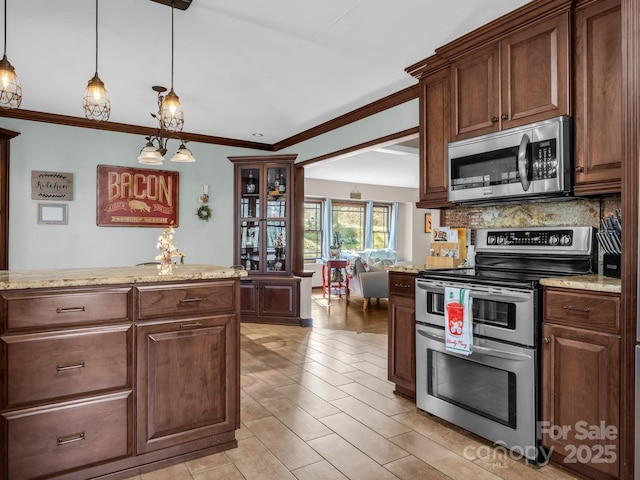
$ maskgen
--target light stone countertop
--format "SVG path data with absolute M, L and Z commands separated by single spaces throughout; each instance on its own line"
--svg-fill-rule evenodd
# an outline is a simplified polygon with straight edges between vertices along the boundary
M 559 277 L 547 278 L 541 278 L 540 283 L 544 286 L 548 286 L 602 292 L 621 293 L 621 280 L 616 278 L 608 277 L 598 274 L 590 274 L 588 275 L 583 275 Z
M 81 286 L 165 282 L 210 279 L 231 278 L 247 276 L 247 271 L 226 267 L 202 264 L 200 265 L 173 265 L 172 273 L 168 275 L 160 275 L 158 265 L 152 265 L 120 267 L 110 267 L 26 270 L 8 270 L 0 271 L 0 290 L 8 290 Z
M 424 265 L 393 265 L 385 268 L 386 270 L 390 272 L 409 273 L 416 274 L 424 270 L 448 270 L 472 268 L 468 266 L 450 267 L 431 267 Z

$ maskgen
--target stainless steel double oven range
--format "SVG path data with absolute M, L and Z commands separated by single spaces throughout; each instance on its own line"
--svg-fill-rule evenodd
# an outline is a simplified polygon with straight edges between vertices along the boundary
M 540 396 L 540 354 L 542 311 L 542 294 L 539 278 L 590 273 L 597 270 L 597 252 L 595 242 L 595 230 L 591 227 L 535 227 L 531 228 L 479 229 L 475 235 L 476 255 L 474 269 L 426 270 L 419 272 L 416 279 L 416 403 L 419 408 L 479 435 L 524 456 L 533 463 L 538 463 L 545 458 L 539 444 Z M 473 344 L 469 355 L 451 352 L 445 348 L 444 292 L 446 287 L 469 289 L 472 303 Z

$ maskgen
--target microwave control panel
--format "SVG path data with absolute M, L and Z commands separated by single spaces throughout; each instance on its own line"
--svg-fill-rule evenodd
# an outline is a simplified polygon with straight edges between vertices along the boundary
M 550 230 L 552 231 L 539 230 L 531 231 L 523 230 L 517 231 L 503 231 L 489 232 L 487 235 L 487 245 L 494 245 L 529 246 L 571 246 L 573 242 L 573 230 Z
M 542 141 L 533 142 L 531 146 L 532 180 L 540 180 L 556 178 L 558 174 L 558 167 L 557 154 L 556 139 L 550 139 Z

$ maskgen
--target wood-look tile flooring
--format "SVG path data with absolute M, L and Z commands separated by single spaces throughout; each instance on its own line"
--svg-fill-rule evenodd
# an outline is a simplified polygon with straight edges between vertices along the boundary
M 312 313 L 315 325 L 311 328 L 249 324 L 241 325 L 241 429 L 236 432 L 238 448 L 134 477 L 138 480 L 210 480 L 215 479 L 280 480 L 284 479 L 315 480 L 337 479 L 370 480 L 389 479 L 530 480 L 569 479 L 573 477 L 551 466 L 534 467 L 495 452 L 487 441 L 418 410 L 414 403 L 393 394 L 393 384 L 387 381 L 387 301 L 373 302 L 367 311 L 362 311 L 362 299 L 352 296 L 348 307 L 343 299 L 333 297 L 329 307 L 321 294 L 314 291 Z

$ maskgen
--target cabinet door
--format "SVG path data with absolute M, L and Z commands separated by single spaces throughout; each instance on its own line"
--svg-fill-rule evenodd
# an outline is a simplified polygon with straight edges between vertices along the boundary
M 569 14 L 568 12 L 519 31 L 509 36 L 501 42 L 501 105 L 500 110 L 501 130 L 562 115 L 569 114 L 569 82 L 568 78 L 569 66 Z
M 186 319 L 182 321 L 147 324 L 137 326 L 137 389 L 136 393 L 137 411 L 137 453 L 144 453 L 235 430 L 237 422 L 236 413 L 238 391 L 237 378 L 238 366 L 236 345 L 238 341 L 237 326 L 234 314 L 214 317 Z
M 415 337 L 416 333 L 415 324 L 415 299 L 406 297 L 392 296 L 389 299 L 388 353 L 388 380 L 396 384 L 396 392 L 415 399 L 416 384 L 415 357 Z
M 258 296 L 259 288 L 259 281 L 251 281 L 249 282 L 241 282 L 240 293 L 240 311 L 242 315 L 248 314 L 251 315 L 258 315 L 259 309 L 259 294 Z
M 297 317 L 299 308 L 298 300 L 299 296 L 299 281 L 262 281 L 260 284 L 260 316 L 267 316 L 292 317 Z
M 452 205 L 447 201 L 448 181 L 448 161 L 447 148 L 450 136 L 450 119 L 451 115 L 450 96 L 450 83 L 449 70 L 446 69 L 420 80 L 420 201 L 417 205 L 421 208 L 437 208 L 446 207 Z
M 500 94 L 500 66 L 499 45 L 495 44 L 466 55 L 451 64 L 451 90 L 452 94 L 451 105 L 451 115 L 452 141 L 493 132 L 499 130 Z
M 563 457 L 567 467 L 578 470 L 592 468 L 614 476 L 618 475 L 619 438 L 620 348 L 620 336 L 562 326 L 543 324 L 543 367 L 542 444 Z M 591 431 L 591 435 L 584 433 Z
M 624 143 L 622 137 L 622 74 L 621 11 L 620 0 L 605 0 L 591 4 L 587 7 L 576 11 L 575 19 L 576 25 L 575 119 L 575 193 L 588 195 L 620 192 L 621 178 L 622 147 Z

